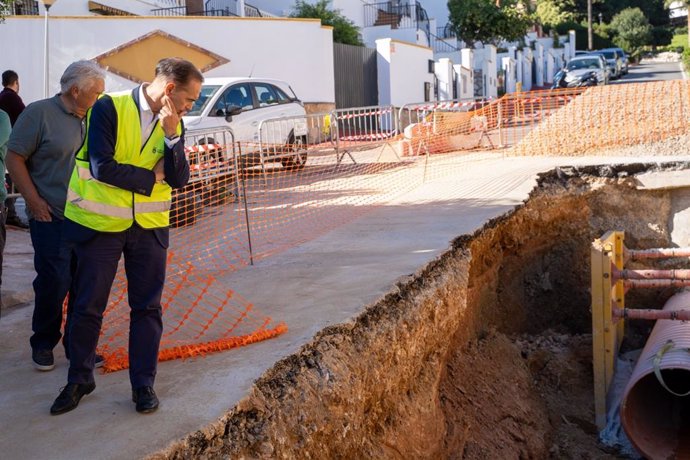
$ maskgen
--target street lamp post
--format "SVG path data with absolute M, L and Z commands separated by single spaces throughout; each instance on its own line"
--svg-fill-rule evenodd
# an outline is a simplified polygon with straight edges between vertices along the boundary
M 49 8 L 58 0 L 42 0 L 45 8 L 44 35 L 45 42 L 44 45 L 44 97 L 47 98 L 49 97 L 49 22 L 48 24 L 49 16 Z
M 587 0 L 587 9 L 588 31 L 588 50 L 592 50 L 593 48 L 593 42 L 592 19 L 592 0 Z

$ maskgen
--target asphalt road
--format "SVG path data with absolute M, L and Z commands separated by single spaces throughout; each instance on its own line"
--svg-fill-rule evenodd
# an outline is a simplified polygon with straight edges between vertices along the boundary
M 649 60 L 644 60 L 639 64 L 630 66 L 628 74 L 621 79 L 611 82 L 611 84 L 617 84 L 634 83 L 654 81 L 665 80 L 672 80 L 683 79 L 680 62 L 657 62 Z

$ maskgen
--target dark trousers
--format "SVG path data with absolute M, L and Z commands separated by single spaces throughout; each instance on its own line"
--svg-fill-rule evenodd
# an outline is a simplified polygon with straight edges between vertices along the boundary
M 162 311 L 160 302 L 165 279 L 167 249 L 160 244 L 153 231 L 143 229 L 136 225 L 123 232 L 113 233 L 95 232 L 87 239 L 75 244 L 76 266 L 74 286 L 75 293 L 74 314 L 70 324 L 70 363 L 68 383 L 89 383 L 94 381 L 93 373 L 96 347 L 101 329 L 103 316 L 121 255 L 124 255 L 130 310 L 129 350 L 130 380 L 133 389 L 145 386 L 153 386 L 157 368 L 158 353 L 162 331 Z
M 34 264 L 36 275 L 33 284 L 35 295 L 35 307 L 33 312 L 32 325 L 33 334 L 30 339 L 31 349 L 40 349 L 51 350 L 60 342 L 63 307 L 64 301 L 70 289 L 72 266 L 72 246 L 64 237 L 64 221 L 53 217 L 52 222 L 39 222 L 33 219 L 29 221 L 31 239 L 34 249 Z M 63 343 L 67 352 L 69 339 L 68 334 L 69 328 L 66 326 Z M 71 320 L 71 306 L 72 302 L 71 295 L 68 307 L 66 324 Z

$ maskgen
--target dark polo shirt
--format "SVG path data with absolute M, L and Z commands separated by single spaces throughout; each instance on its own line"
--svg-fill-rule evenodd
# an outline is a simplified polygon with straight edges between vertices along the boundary
M 9 116 L 11 125 L 14 126 L 20 114 L 24 110 L 25 106 L 20 96 L 13 90 L 9 88 L 4 88 L 0 93 L 0 109 L 6 112 Z

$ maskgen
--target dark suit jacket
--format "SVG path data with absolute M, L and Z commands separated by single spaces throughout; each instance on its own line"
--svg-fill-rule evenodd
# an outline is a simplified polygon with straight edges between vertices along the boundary
M 111 96 L 105 95 L 98 100 L 91 110 L 89 121 L 87 143 L 91 174 L 95 178 L 100 181 L 134 193 L 150 196 L 155 183 L 155 173 L 151 170 L 132 165 L 122 164 L 115 161 L 114 154 L 117 137 L 117 128 L 118 118 Z M 184 128 L 180 140 L 171 148 L 165 145 L 164 158 L 165 181 L 173 188 L 183 188 L 189 180 L 189 165 L 184 154 Z M 72 222 L 69 226 L 69 230 L 76 242 L 88 240 L 95 231 Z M 169 228 L 152 229 L 162 246 L 167 248 Z M 132 89 L 132 95 L 139 109 L 139 87 Z M 139 119 L 131 129 L 141 130 Z

